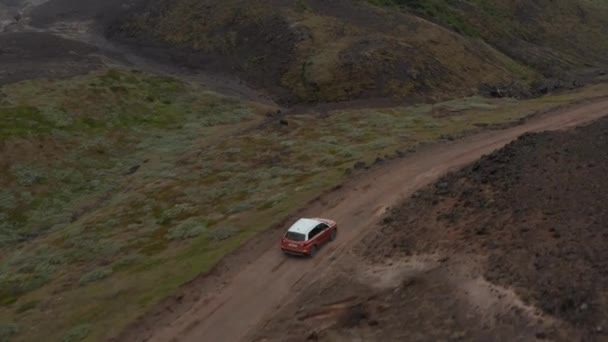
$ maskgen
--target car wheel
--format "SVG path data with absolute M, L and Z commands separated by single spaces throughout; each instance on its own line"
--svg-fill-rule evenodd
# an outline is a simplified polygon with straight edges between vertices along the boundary
M 318 247 L 315 245 L 314 244 L 311 248 L 310 253 L 309 252 L 310 257 L 312 257 L 316 255 L 318 251 Z
M 330 241 L 334 241 L 336 238 L 337 232 L 338 231 L 334 229 L 331 233 L 330 236 Z

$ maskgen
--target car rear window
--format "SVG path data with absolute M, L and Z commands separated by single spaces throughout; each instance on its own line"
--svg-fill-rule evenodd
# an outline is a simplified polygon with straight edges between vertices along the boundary
M 294 241 L 305 241 L 306 237 L 304 234 L 293 232 L 287 232 L 285 236 L 288 239 Z

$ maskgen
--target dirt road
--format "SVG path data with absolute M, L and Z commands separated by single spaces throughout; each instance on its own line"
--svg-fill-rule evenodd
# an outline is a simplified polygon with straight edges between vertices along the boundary
M 321 263 L 324 270 L 333 265 L 367 231 L 374 228 L 388 207 L 395 205 L 399 200 L 451 170 L 459 168 L 505 145 L 523 133 L 537 131 L 562 129 L 586 123 L 608 114 L 608 99 L 602 99 L 543 114 L 521 125 L 503 130 L 482 133 L 459 141 L 426 148 L 413 156 L 387 163 L 345 183 L 341 189 L 328 194 L 305 210 L 302 215 L 327 217 L 338 221 L 341 228 L 338 239 L 331 245 L 321 250 L 314 259 L 287 258 L 282 254 L 273 240 L 264 244 L 265 251 L 256 254 L 243 251 L 240 259 L 246 261 L 241 265 L 234 265 L 223 277 L 225 284 L 213 289 L 218 279 L 211 277 L 200 279 L 188 286 L 205 292 L 193 303 L 182 303 L 161 313 L 153 320 L 140 322 L 123 336 L 124 340 L 173 341 L 244 341 L 279 308 L 286 303 L 318 276 L 314 269 Z M 278 241 L 279 235 L 273 237 Z

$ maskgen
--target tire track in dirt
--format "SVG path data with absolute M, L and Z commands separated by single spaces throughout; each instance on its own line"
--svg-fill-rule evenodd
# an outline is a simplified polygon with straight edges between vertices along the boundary
M 374 227 L 384 211 L 379 209 L 391 207 L 405 197 L 449 171 L 460 168 L 476 160 L 480 157 L 502 147 L 524 133 L 531 132 L 562 129 L 590 122 L 608 114 L 608 98 L 547 113 L 530 120 L 522 125 L 498 131 L 486 132 L 449 144 L 425 148 L 414 156 L 388 163 L 348 182 L 338 191 L 327 195 L 327 202 L 343 198 L 334 208 L 327 208 L 318 201 L 302 212 L 302 216 L 318 216 L 332 218 L 339 222 L 340 230 L 337 244 L 321 250 L 314 260 L 286 258 L 276 245 L 242 268 L 227 285 L 205 299 L 201 299 L 177 317 L 171 317 L 165 325 L 141 323 L 122 337 L 126 341 L 142 340 L 151 341 L 244 341 L 259 325 L 271 318 L 273 313 L 296 295 L 297 289 L 305 287 L 316 279 L 321 273 L 315 268 L 321 263 L 326 263 L 323 273 L 328 271 L 336 261 L 348 256 L 348 252 L 363 236 L 365 232 Z M 360 185 L 370 183 L 371 187 L 365 192 L 357 190 Z

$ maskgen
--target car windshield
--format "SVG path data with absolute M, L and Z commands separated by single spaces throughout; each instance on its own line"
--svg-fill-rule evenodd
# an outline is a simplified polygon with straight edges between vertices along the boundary
M 305 241 L 306 237 L 305 235 L 300 233 L 294 232 L 287 232 L 285 236 L 285 238 L 286 238 L 293 241 Z

